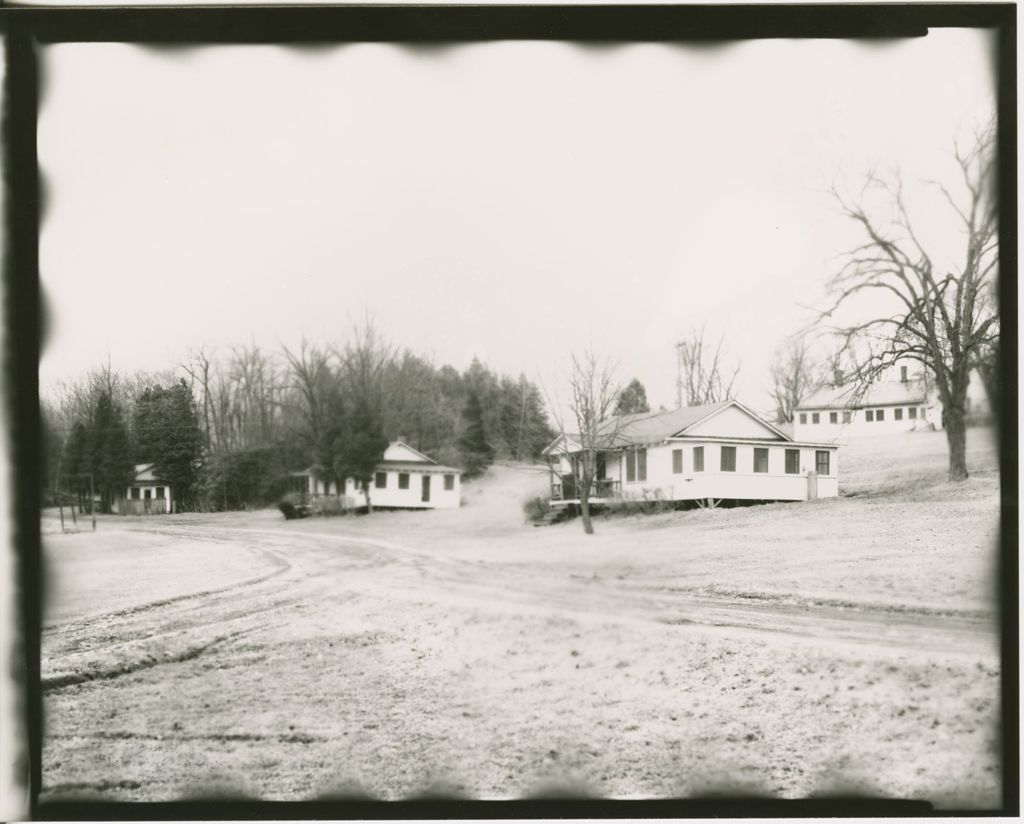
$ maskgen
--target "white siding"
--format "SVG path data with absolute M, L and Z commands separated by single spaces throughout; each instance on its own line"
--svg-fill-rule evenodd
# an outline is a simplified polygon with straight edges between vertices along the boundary
M 707 419 L 685 430 L 686 436 L 705 437 L 746 438 L 780 438 L 776 432 L 741 409 L 735 406 L 729 406 L 717 412 Z
M 843 410 L 798 410 L 794 418 L 794 436 L 795 440 L 832 441 L 853 437 L 888 434 L 926 429 L 939 428 L 933 425 L 934 411 L 928 410 L 924 404 L 901 404 L 889 406 L 874 406 L 850 411 L 851 422 L 843 424 Z M 917 408 L 917 419 L 910 419 L 909 408 Z M 884 417 L 880 423 L 877 419 L 877 410 L 884 410 Z M 837 424 L 830 423 L 830 415 L 834 411 L 837 416 Z M 870 409 L 875 420 L 867 421 L 866 413 Z M 902 410 L 902 420 L 896 420 L 896 409 Z M 815 412 L 819 417 L 819 423 L 813 423 Z M 806 423 L 801 423 L 801 416 L 806 416 Z
M 369 486 L 370 500 L 373 506 L 412 508 L 458 508 L 460 504 L 460 479 L 458 473 L 433 472 L 410 470 L 390 470 L 385 470 L 386 478 L 385 488 L 376 488 L 374 479 Z M 354 500 L 355 505 L 364 506 L 366 502 L 362 490 L 357 492 L 353 480 L 347 480 L 346 494 Z M 399 489 L 399 474 L 409 474 L 408 489 Z M 423 501 L 423 477 L 429 478 L 429 501 Z M 445 490 L 445 475 L 453 477 L 453 490 Z
M 807 500 L 809 487 L 807 473 L 816 471 L 816 448 L 786 446 L 782 441 L 766 445 L 769 461 L 767 473 L 754 473 L 754 444 L 732 444 L 736 450 L 736 471 L 721 471 L 721 447 L 729 444 L 682 441 L 648 449 L 647 481 L 622 482 L 622 496 L 627 499 L 644 500 L 690 500 L 709 497 L 745 500 Z M 836 497 L 838 493 L 838 451 L 834 446 L 822 449 L 830 453 L 830 470 L 828 476 L 817 476 L 817 497 Z M 798 448 L 800 452 L 800 474 L 785 474 L 785 452 L 787 448 Z M 693 451 L 696 446 L 704 446 L 704 472 L 694 472 Z M 683 448 L 683 473 L 672 473 L 672 450 Z

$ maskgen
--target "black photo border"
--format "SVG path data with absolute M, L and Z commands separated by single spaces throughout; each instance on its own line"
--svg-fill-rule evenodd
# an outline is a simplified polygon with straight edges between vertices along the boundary
M 3 359 L 12 498 L 7 502 L 16 554 L 16 593 L 21 623 L 16 629 L 16 669 L 24 680 L 22 760 L 29 782 L 29 817 L 48 820 L 408 819 L 785 817 L 974 816 L 1019 815 L 1018 489 L 1017 324 L 1017 158 L 1016 7 L 1012 4 L 869 4 L 811 5 L 658 5 L 592 6 L 516 5 L 398 6 L 394 5 L 143 7 L 136 8 L 0 7 L 0 26 L 5 42 L 3 157 L 5 222 Z M 548 798 L 507 801 L 428 799 L 388 802 L 358 799 L 268 803 L 245 798 L 157 803 L 69 801 L 41 802 L 42 698 L 40 688 L 41 589 L 39 360 L 45 324 L 39 282 L 39 232 L 44 199 L 37 157 L 36 129 L 41 83 L 36 45 L 63 42 L 130 42 L 148 45 L 284 44 L 291 45 L 357 42 L 450 43 L 527 39 L 602 42 L 697 42 L 773 38 L 919 38 L 935 27 L 989 28 L 996 32 L 998 147 L 1000 166 L 1000 281 L 1002 398 L 1000 442 L 1001 520 L 999 585 L 1001 627 L 1003 750 L 1003 800 L 999 810 L 934 810 L 927 801 L 841 797 L 823 797 L 793 801 L 768 798 L 695 798 L 646 801 Z

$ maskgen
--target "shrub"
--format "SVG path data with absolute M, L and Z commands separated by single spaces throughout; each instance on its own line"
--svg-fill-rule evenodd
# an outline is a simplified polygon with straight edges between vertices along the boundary
M 346 508 L 341 498 L 337 496 L 329 495 L 314 498 L 310 503 L 310 513 L 319 517 L 336 517 L 346 514 Z
M 536 496 L 527 499 L 523 503 L 523 510 L 529 520 L 534 521 L 538 521 L 545 517 L 550 510 L 550 504 L 549 499 L 541 496 Z

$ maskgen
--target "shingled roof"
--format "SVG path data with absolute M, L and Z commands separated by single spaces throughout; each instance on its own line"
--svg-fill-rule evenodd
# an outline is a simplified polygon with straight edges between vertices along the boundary
M 729 405 L 732 401 L 725 401 L 719 403 L 687 407 L 656 413 L 639 413 L 612 418 L 604 424 L 603 431 L 612 437 L 607 446 L 611 447 L 658 443 L 673 436 L 711 414 Z
M 822 388 L 813 393 L 799 404 L 798 410 L 823 409 L 858 409 L 875 406 L 917 404 L 926 403 L 927 393 L 924 381 L 919 379 L 904 382 L 894 381 L 872 384 L 863 391 L 859 391 L 856 385 Z

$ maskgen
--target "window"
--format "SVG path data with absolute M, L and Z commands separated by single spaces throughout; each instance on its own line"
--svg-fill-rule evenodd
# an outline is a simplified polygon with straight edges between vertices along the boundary
M 920 416 L 923 420 L 926 416 L 926 412 L 924 407 L 920 407 Z
M 131 487 L 131 498 L 137 500 L 140 498 L 140 487 Z
M 156 488 L 156 499 L 165 499 L 165 488 L 161 486 Z
M 693 451 L 693 472 L 700 472 L 704 471 L 704 446 L 695 447 Z
M 842 422 L 845 424 L 851 422 L 852 417 L 852 413 L 849 411 L 844 411 L 842 414 Z
M 894 419 L 898 421 L 903 419 L 903 408 L 896 408 L 894 411 Z
M 829 463 L 830 453 L 826 450 L 824 450 L 815 452 L 816 460 L 816 472 L 820 475 L 826 475 L 830 474 L 829 469 Z
M 672 453 L 673 473 L 676 474 L 681 474 L 683 471 L 683 458 L 682 449 L 673 449 Z
M 816 412 L 812 414 L 812 424 L 816 424 L 820 423 L 820 414 Z
M 876 411 L 875 415 L 875 419 L 878 423 L 884 420 L 884 410 L 880 409 Z
M 867 410 L 865 414 L 866 416 L 866 421 L 869 422 L 873 422 L 874 418 L 874 414 L 873 410 Z
M 788 474 L 799 474 L 800 468 L 800 449 L 785 449 L 785 472 Z
M 454 486 L 455 476 L 452 474 L 445 474 L 444 477 L 444 488 L 446 491 L 450 491 L 454 490 Z
M 408 473 L 398 473 L 398 489 L 409 489 L 409 479 L 410 477 Z
M 807 417 L 806 413 L 800 413 L 799 417 L 799 421 L 802 425 L 807 423 Z
M 646 481 L 647 475 L 647 449 L 633 449 L 626 452 L 626 482 Z
M 838 412 L 829 412 L 829 420 L 830 424 L 838 424 Z
M 736 447 L 726 446 L 722 446 L 721 450 L 720 471 L 735 471 L 736 467 Z
M 768 448 L 762 448 L 754 447 L 754 473 L 768 473 L 769 452 Z
M 375 472 L 375 488 L 381 489 L 386 488 L 387 476 L 387 472 Z
M 917 418 L 917 411 L 918 411 L 916 407 L 909 407 L 908 410 L 909 419 L 913 420 Z

